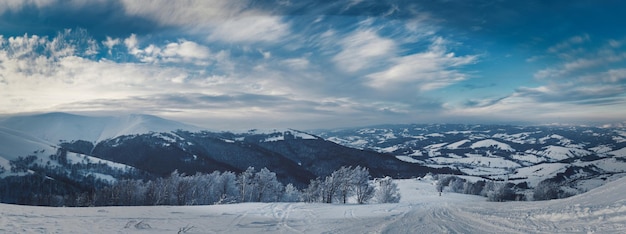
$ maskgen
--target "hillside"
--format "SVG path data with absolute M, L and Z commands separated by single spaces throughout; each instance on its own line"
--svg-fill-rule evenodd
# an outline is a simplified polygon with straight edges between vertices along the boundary
M 516 183 L 526 182 L 531 188 L 547 178 L 583 192 L 626 174 L 626 131 L 621 128 L 605 128 L 574 126 L 515 126 L 505 125 L 411 124 L 409 125 L 387 125 L 363 128 L 345 129 L 315 132 L 319 136 L 342 145 L 381 152 L 389 153 L 404 161 L 431 167 L 450 167 L 458 169 L 466 174 L 493 180 L 506 180 Z
M 166 177 L 176 171 L 183 174 L 210 173 L 216 171 L 241 173 L 251 166 L 258 170 L 266 168 L 275 173 L 280 181 L 286 184 L 291 183 L 302 189 L 313 179 L 326 176 L 343 166 L 361 166 L 369 168 L 372 176 L 377 177 L 392 176 L 396 178 L 410 178 L 432 173 L 460 174 L 459 171 L 447 168 L 435 168 L 404 162 L 389 154 L 346 147 L 298 130 L 286 129 L 262 132 L 257 130 L 241 133 L 201 131 L 192 126 L 152 116 L 134 115 L 115 117 L 94 117 L 57 113 L 39 115 L 13 117 L 0 122 L 0 178 L 5 178 L 0 184 L 14 189 L 0 192 L 4 202 L 30 204 L 40 196 L 60 196 L 67 200 L 68 193 L 87 193 L 121 179 L 152 179 Z M 47 200 L 36 204 L 60 204 Z M 43 194 L 47 191 L 57 191 L 53 194 Z M 44 181 L 34 183 L 27 181 Z
M 398 181 L 402 198 L 401 202 L 396 204 L 377 204 L 355 205 L 296 203 L 249 203 L 225 205 L 200 206 L 52 208 L 0 204 L 0 231 L 4 233 L 37 233 L 41 232 L 64 233 L 109 233 L 113 232 L 130 233 L 173 233 L 185 231 L 189 233 L 373 233 L 410 233 L 416 230 L 432 233 L 626 233 L 624 221 L 626 214 L 626 178 L 621 179 L 595 189 L 587 193 L 566 199 L 549 201 L 496 203 L 483 201 L 481 197 L 457 194 L 437 195 L 433 181 L 425 178 L 420 180 L 411 179 Z

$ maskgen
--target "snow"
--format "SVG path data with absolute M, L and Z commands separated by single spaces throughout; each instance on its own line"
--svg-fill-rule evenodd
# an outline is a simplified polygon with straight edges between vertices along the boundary
M 495 147 L 502 150 L 511 151 L 516 151 L 511 146 L 505 143 L 500 142 L 495 140 L 490 139 L 486 139 L 474 143 L 469 147 L 473 149 L 478 148 L 484 148 Z
M 270 142 L 281 141 L 285 140 L 285 135 L 291 135 L 295 138 L 298 139 L 309 140 L 314 139 L 318 139 L 318 138 L 310 134 L 300 131 L 292 129 L 286 129 L 282 130 L 276 129 L 274 129 L 270 131 L 263 130 L 259 131 L 260 130 L 249 131 L 249 132 L 257 134 L 264 134 L 269 135 L 267 138 L 262 140 L 262 142 Z
M 526 178 L 524 181 L 528 182 L 529 186 L 532 187 L 536 186 L 538 183 L 548 178 L 554 177 L 558 173 L 564 172 L 569 164 L 559 163 L 544 163 L 536 165 L 517 169 L 509 178 Z
M 498 133 L 493 135 L 493 137 L 520 144 L 533 143 L 537 140 L 534 138 L 529 138 L 530 135 L 536 133 L 540 133 L 538 132 L 524 132 L 522 133 L 512 134 Z
M 626 157 L 626 147 L 618 150 L 617 150 L 609 152 L 608 153 L 608 154 L 620 157 Z
M 533 154 L 521 153 L 518 153 L 511 155 L 510 158 L 518 160 L 535 164 L 537 163 L 544 162 L 545 160 L 545 158 L 539 157 Z
M 498 158 L 479 156 L 473 156 L 471 157 L 461 158 L 453 157 L 455 158 L 441 157 L 437 157 L 428 159 L 439 164 L 447 164 L 451 165 L 458 164 L 464 164 L 468 165 L 481 166 L 495 168 L 516 168 L 522 166 L 517 163 L 503 158 Z
M 277 135 L 276 135 L 268 137 L 267 138 L 262 140 L 262 142 L 271 142 L 282 141 L 284 140 L 284 136 L 281 134 Z
M 444 137 L 444 135 L 440 133 L 433 133 L 429 134 L 425 135 L 425 136 L 432 137 Z
M 532 150 L 528 150 L 525 152 L 529 153 L 547 157 L 553 159 L 557 161 L 565 159 L 576 156 L 584 156 L 589 155 L 592 153 L 583 149 L 573 148 L 558 146 L 551 145 L 544 147 L 542 151 Z
M 69 152 L 67 154 L 67 158 L 68 162 L 72 164 L 87 163 L 100 164 L 104 164 L 111 168 L 123 170 L 127 170 L 132 168 L 133 167 L 127 165 L 106 160 L 82 154 Z
M 52 144 L 40 139 L 38 139 L 27 134 L 21 132 L 6 128 L 0 127 L 0 156 L 8 160 L 13 160 L 20 156 L 24 157 L 32 154 L 36 151 L 44 150 L 44 153 L 48 155 L 56 153 L 56 148 L 52 146 Z
M 417 231 L 422 233 L 626 233 L 626 182 L 626 178 L 622 178 L 584 194 L 560 200 L 528 202 L 510 202 L 500 203 L 488 202 L 482 197 L 450 193 L 444 193 L 440 196 L 435 191 L 434 181 L 428 179 L 397 180 L 403 198 L 400 203 L 359 205 L 290 203 L 256 203 L 204 206 L 114 207 L 64 208 L 37 207 L 0 204 L 0 232 L 5 233 L 178 233 L 281 233 L 413 233 Z
M 612 147 L 607 145 L 601 145 L 594 147 L 588 149 L 596 153 L 604 153 L 608 152 L 612 150 Z
M 422 163 L 422 162 L 413 158 L 409 156 L 403 156 L 399 155 L 401 156 L 396 156 L 396 158 L 402 161 L 412 163 Z
M 398 146 L 397 145 L 393 145 L 395 146 L 392 146 L 380 149 L 379 151 L 382 152 L 386 153 L 390 153 L 395 151 L 398 150 Z
M 447 145 L 446 148 L 451 149 L 457 149 L 462 145 L 470 141 L 468 140 L 460 140 L 460 141 Z

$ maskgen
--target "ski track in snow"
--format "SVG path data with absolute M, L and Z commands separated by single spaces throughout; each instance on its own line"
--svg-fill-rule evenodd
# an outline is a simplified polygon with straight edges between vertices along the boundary
M 417 233 L 616 233 L 626 233 L 626 178 L 622 178 L 584 194 L 560 200 L 529 202 L 511 202 L 501 203 L 487 202 L 481 197 L 450 193 L 439 196 L 431 180 L 397 180 L 403 199 L 400 203 L 359 205 L 355 204 L 285 203 L 251 203 L 207 206 L 114 207 L 64 208 L 36 207 L 0 204 L 0 233 L 176 233 L 186 228 L 184 233 Z

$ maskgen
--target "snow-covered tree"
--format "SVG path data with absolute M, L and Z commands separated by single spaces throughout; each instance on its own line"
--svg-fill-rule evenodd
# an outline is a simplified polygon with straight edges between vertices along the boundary
M 513 189 L 512 188 L 513 184 L 501 183 L 495 183 L 495 184 L 492 191 L 488 191 L 487 194 L 488 201 L 494 201 L 498 202 L 507 201 L 511 201 L 516 200 L 516 195 Z
M 555 199 L 559 198 L 560 189 L 560 185 L 556 183 L 549 180 L 545 180 L 536 185 L 533 191 L 533 199 L 536 200 L 548 200 Z
M 239 200 L 242 202 L 248 202 L 252 201 L 253 192 L 254 188 L 254 181 L 255 171 L 254 167 L 249 167 L 237 177 L 237 183 L 239 190 L 240 196 Z
M 276 174 L 270 171 L 265 167 L 255 174 L 254 180 L 255 184 L 255 188 L 254 201 L 259 202 L 276 202 L 280 200 L 283 187 L 281 183 L 277 181 Z
M 284 202 L 299 202 L 302 195 L 302 194 L 292 183 L 286 185 L 285 188 L 281 201 Z
M 384 178 L 379 178 L 375 180 L 375 184 L 377 185 L 376 190 L 374 196 L 378 203 L 398 203 L 400 200 L 400 195 L 399 190 L 396 184 L 391 177 L 388 176 Z
M 374 187 L 370 183 L 369 179 L 370 177 L 369 170 L 364 167 L 358 166 L 352 170 L 352 189 L 356 197 L 357 203 L 361 204 L 365 203 L 373 197 L 374 193 Z
M 353 185 L 353 171 L 351 167 L 342 166 L 341 168 L 335 171 L 331 175 L 332 179 L 337 187 L 334 191 L 335 191 L 338 199 L 340 203 L 347 203 L 347 199 L 353 191 L 352 187 Z
M 315 178 L 317 179 L 310 180 L 309 185 L 302 191 L 301 200 L 305 202 L 311 203 L 322 202 L 324 197 L 323 192 L 323 181 L 319 178 Z

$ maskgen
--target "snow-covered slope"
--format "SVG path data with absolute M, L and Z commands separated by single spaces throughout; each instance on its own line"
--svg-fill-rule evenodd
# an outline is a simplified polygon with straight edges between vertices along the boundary
M 529 126 L 438 124 L 402 124 L 315 132 L 319 136 L 339 144 L 391 154 L 404 161 L 432 167 L 454 167 L 467 174 L 495 180 L 506 180 L 514 177 L 514 183 L 526 182 L 532 186 L 543 180 L 553 179 L 569 186 L 582 186 L 575 188 L 580 191 L 586 191 L 594 186 L 598 186 L 609 177 L 625 175 L 626 140 L 623 140 L 625 130 L 618 128 L 603 128 L 579 126 Z
M 2 127 L 0 127 L 0 158 L 4 158 L 8 160 L 12 160 L 20 156 L 25 156 L 36 153 L 35 151 L 39 152 L 43 151 L 46 153 L 52 154 L 56 153 L 56 147 L 52 144 L 43 140 L 37 138 L 24 133 Z
M 193 131 L 200 130 L 199 128 L 189 125 L 148 115 L 130 115 L 115 117 L 96 117 L 76 115 L 64 113 L 49 113 L 38 115 L 13 117 L 0 122 L 0 126 L 23 132 L 52 143 L 57 144 L 61 141 L 83 140 L 93 142 L 97 142 L 119 136 L 126 135 L 139 134 L 151 132 L 167 132 L 180 129 Z
M 534 202 L 516 202 L 496 203 L 483 201 L 481 197 L 457 194 L 437 195 L 433 182 L 427 179 L 398 181 L 402 199 L 400 203 L 394 204 L 345 205 L 335 204 L 288 203 L 252 203 L 206 206 L 160 207 L 115 207 L 59 208 L 8 205 L 0 204 L 0 232 L 5 233 L 276 233 L 413 233 L 417 232 L 424 233 L 626 233 L 626 178 L 613 182 L 584 194 L 561 200 Z

